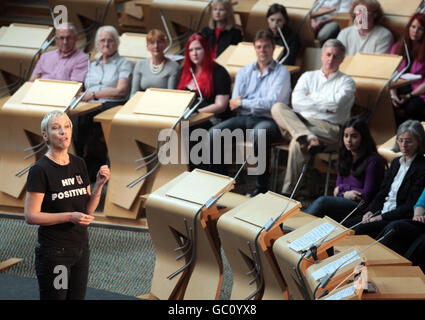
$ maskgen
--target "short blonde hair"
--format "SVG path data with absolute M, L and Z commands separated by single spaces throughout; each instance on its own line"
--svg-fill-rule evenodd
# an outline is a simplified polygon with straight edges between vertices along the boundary
M 212 11 L 217 4 L 221 4 L 224 8 L 227 14 L 226 17 L 226 25 L 224 29 L 229 30 L 235 26 L 235 22 L 233 8 L 232 2 L 229 0 L 214 0 L 209 9 L 209 20 L 208 25 L 211 29 L 215 29 L 215 24 L 213 19 L 212 16 Z
M 71 124 L 71 129 L 72 127 L 72 122 L 69 118 L 67 114 L 62 111 L 58 110 L 55 110 L 50 112 L 45 115 L 41 122 L 41 132 L 44 133 L 48 134 L 48 127 L 50 120 L 51 119 L 59 116 L 60 117 L 67 117 Z
M 101 32 L 103 32 L 103 31 L 108 33 L 113 37 L 115 42 L 117 46 L 118 47 L 120 43 L 120 37 L 115 27 L 111 26 L 101 26 L 97 31 L 95 37 L 95 45 L 97 50 L 100 51 L 100 49 L 98 43 Z

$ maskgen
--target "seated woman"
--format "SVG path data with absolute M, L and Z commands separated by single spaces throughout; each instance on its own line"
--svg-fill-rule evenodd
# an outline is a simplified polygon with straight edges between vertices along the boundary
M 425 188 L 414 207 L 413 214 L 413 218 L 409 219 L 394 221 L 386 226 L 378 237 L 379 238 L 385 235 L 393 229 L 393 233 L 384 238 L 381 243 L 398 253 L 405 256 L 413 262 L 417 262 L 416 265 L 420 265 L 424 271 L 425 265 L 425 251 L 421 251 L 424 256 L 422 258 L 422 262 L 418 262 L 419 256 L 416 257 L 415 250 L 416 252 L 419 246 L 417 242 L 424 241 L 420 239 L 425 236 Z
M 96 48 L 101 54 L 100 58 L 90 63 L 89 69 L 84 82 L 85 89 L 88 91 L 82 100 L 87 101 L 95 100 L 102 103 L 102 111 L 117 105 L 123 104 L 127 100 L 130 88 L 130 77 L 133 68 L 131 62 L 119 55 L 118 48 L 120 41 L 117 30 L 112 26 L 103 26 L 98 29 L 95 38 Z
M 278 27 L 280 29 L 287 44 L 289 48 L 290 53 L 286 59 L 283 63 L 286 65 L 295 65 L 297 56 L 299 49 L 300 45 L 300 41 L 298 35 L 288 26 L 289 18 L 286 9 L 283 5 L 274 3 L 270 6 L 266 14 L 267 19 L 269 27 L 269 29 L 273 34 L 275 39 L 276 45 L 283 46 L 284 48 L 284 43 L 278 31 Z M 286 53 L 284 51 L 284 56 Z
M 231 80 L 229 75 L 225 68 L 215 62 L 212 56 L 211 48 L 208 41 L 201 34 L 193 34 L 188 40 L 186 45 L 184 65 L 177 89 L 194 91 L 197 93 L 196 85 L 190 71 L 192 68 L 204 100 L 198 109 L 198 112 L 214 113 L 216 117 L 222 117 L 228 108 L 231 86 Z M 210 123 L 207 127 L 203 126 L 206 129 L 210 127 L 212 123 Z
M 365 206 L 372 200 L 378 191 L 383 179 L 385 172 L 385 161 L 377 152 L 376 145 L 370 133 L 367 123 L 359 119 L 354 118 L 347 121 L 344 125 L 341 131 L 341 136 L 339 144 L 338 172 L 334 196 L 323 196 L 314 201 L 305 212 L 321 217 L 326 215 L 337 221 L 341 221 L 363 200 Z
M 100 124 L 93 121 L 94 116 L 108 109 L 125 103 L 128 97 L 130 90 L 130 78 L 133 68 L 131 62 L 122 57 L 118 53 L 118 47 L 120 42 L 117 30 L 111 26 L 103 26 L 98 29 L 95 38 L 96 47 L 101 54 L 100 58 L 91 62 L 85 80 L 84 85 L 87 92 L 82 100 L 103 103 L 100 109 L 78 118 L 78 141 L 77 154 L 83 156 L 86 161 L 91 181 L 95 181 L 96 168 L 101 164 L 107 163 L 107 155 L 106 146 Z
M 213 58 L 217 57 L 230 45 L 236 45 L 242 41 L 242 35 L 240 30 L 235 27 L 235 22 L 232 4 L 230 0 L 214 0 L 210 7 L 210 17 L 208 27 L 203 28 L 201 32 L 209 41 L 213 52 L 212 53 Z
M 391 32 L 387 29 L 379 24 L 384 14 L 380 3 L 376 0 L 354 0 L 350 9 L 350 13 L 353 18 L 353 25 L 343 29 L 338 35 L 337 39 L 341 41 L 346 48 L 346 55 L 353 56 L 359 52 L 370 53 L 389 53 L 390 50 L 393 43 L 393 37 Z
M 149 88 L 157 88 L 174 89 L 176 88 L 179 69 L 179 64 L 165 57 L 164 52 L 167 42 L 166 35 L 161 31 L 153 28 L 147 35 L 147 49 L 152 54 L 150 58 L 138 61 L 134 69 L 131 90 L 131 97 L 138 91 L 144 91 Z
M 411 61 L 410 67 L 404 72 L 413 74 L 420 75 L 421 79 L 415 81 L 410 85 L 402 87 L 397 90 L 392 88 L 390 92 L 393 105 L 394 105 L 397 124 L 400 124 L 405 119 L 413 119 L 421 121 L 424 117 L 425 103 L 425 14 L 417 13 L 411 17 L 402 37 L 391 49 L 391 54 L 395 54 L 403 56 L 403 60 L 399 67 L 398 71 L 403 70 L 406 66 L 407 61 L 404 40 L 406 43 Z
M 423 127 L 419 121 L 413 120 L 408 120 L 400 125 L 397 131 L 397 145 L 403 156 L 394 159 L 384 178 L 379 191 L 372 201 L 363 212 L 365 214 L 359 214 L 347 220 L 343 225 L 351 227 L 360 222 L 360 224 L 354 229 L 356 234 L 366 234 L 374 238 L 392 221 L 409 218 L 411 217 L 411 209 L 416 202 L 425 186 L 425 133 Z
M 340 30 L 339 23 L 333 19 L 332 15 L 335 13 L 349 12 L 353 0 L 326 0 L 321 3 L 320 9 L 336 9 L 330 14 L 322 15 L 316 18 L 311 18 L 311 26 L 316 38 L 319 42 L 321 48 L 325 40 L 336 38 Z

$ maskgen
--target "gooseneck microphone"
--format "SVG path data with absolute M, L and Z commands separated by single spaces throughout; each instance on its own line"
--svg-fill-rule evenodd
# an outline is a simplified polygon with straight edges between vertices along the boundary
M 290 53 L 290 49 L 282 32 L 277 22 L 275 22 L 275 25 L 278 31 L 280 37 L 284 45 L 285 49 L 285 54 L 279 62 L 279 64 L 283 64 L 289 55 Z
M 370 248 L 378 243 L 387 237 L 395 232 L 395 231 L 396 230 L 392 229 L 385 234 L 380 238 L 376 240 L 362 250 L 355 256 L 347 260 L 342 263 L 331 273 L 326 275 L 319 283 L 314 290 L 313 299 L 316 300 L 315 296 L 319 288 L 325 288 L 331 279 L 334 277 L 338 270 L 351 261 L 356 257 L 368 250 Z M 326 289 L 317 299 L 321 298 L 329 293 Z
M 249 156 L 241 166 L 236 174 L 231 180 L 223 191 L 218 195 L 216 197 L 212 196 L 207 202 L 202 205 L 194 215 L 192 224 L 193 226 L 193 235 L 186 245 L 176 249 L 177 250 L 181 250 L 185 248 L 189 245 L 189 247 L 183 255 L 179 256 L 176 260 L 178 260 L 190 252 L 191 252 L 191 256 L 188 262 L 182 267 L 178 270 L 166 277 L 170 280 L 188 268 L 192 264 L 196 257 L 197 233 L 197 227 L 198 215 L 200 215 L 200 219 L 202 219 L 203 208 L 209 209 L 228 191 L 235 182 L 238 177 L 242 171 L 242 169 L 246 166 Z M 188 236 L 189 238 L 189 233 L 187 229 Z
M 288 206 L 294 195 L 302 178 L 304 174 L 307 163 L 304 163 L 296 184 L 290 196 L 287 200 L 286 206 L 282 211 L 275 219 L 271 218 L 258 232 L 255 238 L 254 242 L 255 248 L 254 255 L 255 265 L 254 270 L 255 268 L 256 273 L 260 280 L 260 284 L 255 291 L 248 296 L 245 300 L 249 300 L 256 296 L 264 287 L 264 278 L 262 273 L 262 269 L 261 260 L 259 256 L 259 252 L 258 239 L 261 234 L 264 230 L 269 231 L 271 228 L 286 211 Z
M 131 188 L 145 179 L 149 176 L 156 171 L 160 164 L 159 154 L 160 146 L 160 142 L 158 139 L 157 143 L 157 147 L 155 151 L 148 155 L 139 159 L 135 160 L 135 164 L 139 162 L 144 161 L 144 163 L 136 168 L 136 171 L 152 163 L 156 162 L 153 168 L 142 176 L 127 185 L 128 188 Z M 194 73 L 192 68 L 189 68 L 194 81 L 199 97 L 198 102 L 191 108 L 187 108 L 180 117 L 176 121 L 170 131 L 173 132 L 179 123 L 183 120 L 188 120 L 191 115 L 198 109 L 200 105 L 204 100 L 202 93 L 199 87 Z M 171 135 L 168 135 L 163 145 L 164 146 L 170 143 L 171 139 Z

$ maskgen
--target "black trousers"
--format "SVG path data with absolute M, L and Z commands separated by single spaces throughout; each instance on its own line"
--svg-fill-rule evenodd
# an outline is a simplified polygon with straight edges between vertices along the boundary
M 425 234 L 423 234 L 417 238 L 412 244 L 409 248 L 405 255 L 405 257 L 411 261 L 413 265 L 419 266 L 424 273 L 425 271 Z
M 368 235 L 371 237 L 376 239 L 377 237 L 386 226 L 392 222 L 393 221 L 381 220 L 380 221 L 376 221 L 363 223 L 360 224 L 356 227 L 354 229 L 356 235 Z M 362 221 L 363 214 L 359 214 L 346 220 L 343 224 L 344 226 L 348 227 L 352 227 Z
M 35 267 L 39 286 L 40 300 L 83 300 L 85 297 L 88 279 L 90 249 L 87 247 L 76 248 L 48 247 L 37 245 L 35 251 Z
M 394 221 L 387 225 L 381 232 L 380 237 L 391 230 L 394 230 L 390 237 L 388 237 L 381 242 L 388 247 L 401 255 L 405 255 L 411 246 L 421 235 L 425 234 L 425 224 L 420 222 L 415 221 L 408 219 L 404 220 L 400 220 Z
M 425 102 L 421 97 L 415 96 L 409 99 L 405 104 L 399 107 L 402 110 L 396 110 L 399 108 L 394 108 L 396 116 L 396 120 L 397 126 L 409 119 L 411 119 L 421 121 L 424 119 L 425 106 Z M 402 111 L 404 111 L 404 114 L 402 114 Z

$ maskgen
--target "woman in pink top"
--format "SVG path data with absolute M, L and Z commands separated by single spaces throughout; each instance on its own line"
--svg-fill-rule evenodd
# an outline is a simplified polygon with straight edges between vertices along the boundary
M 391 54 L 395 54 L 403 56 L 403 60 L 398 70 L 401 71 L 406 67 L 407 60 L 403 40 L 407 45 L 411 61 L 410 67 L 405 72 L 422 76 L 420 80 L 413 81 L 411 85 L 405 86 L 398 89 L 390 89 L 391 99 L 395 109 L 396 119 L 398 125 L 407 119 L 412 119 L 420 121 L 424 119 L 425 105 L 425 14 L 415 13 L 411 18 L 402 37 L 391 49 Z

